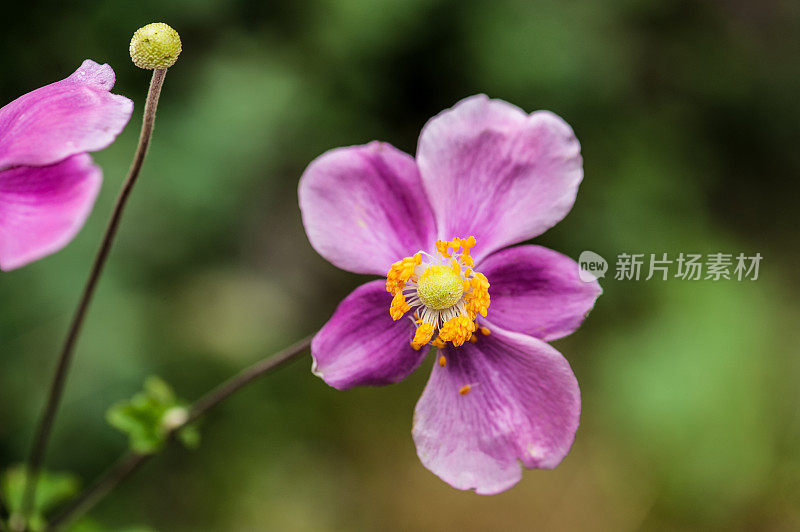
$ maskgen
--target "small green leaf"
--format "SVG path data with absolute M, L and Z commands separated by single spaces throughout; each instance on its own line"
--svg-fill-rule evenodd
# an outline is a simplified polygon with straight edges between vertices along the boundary
M 143 391 L 136 394 L 130 400 L 118 402 L 109 408 L 106 418 L 110 425 L 128 435 L 130 448 L 134 451 L 143 454 L 152 454 L 161 450 L 166 442 L 170 432 L 184 423 L 188 415 L 187 403 L 178 399 L 171 387 L 164 380 L 154 376 L 146 379 Z M 195 448 L 199 443 L 199 433 L 196 428 L 191 426 L 180 429 L 176 437 L 189 448 Z
M 45 529 L 46 524 L 44 517 L 50 510 L 74 496 L 78 491 L 80 484 L 78 477 L 70 473 L 41 471 L 39 475 L 34 503 L 28 525 L 29 529 L 36 531 Z M 19 465 L 6 470 L 0 478 L 0 496 L 11 514 L 10 522 L 20 518 L 21 505 L 26 482 L 26 470 L 24 465 Z
M 198 428 L 194 425 L 190 425 L 178 431 L 177 437 L 184 446 L 190 449 L 196 449 L 199 447 L 201 440 L 201 436 Z
M 174 392 L 170 386 L 163 380 L 159 377 L 155 376 L 150 376 L 145 380 L 144 387 L 145 393 L 158 402 L 164 404 L 176 404 L 177 400 Z

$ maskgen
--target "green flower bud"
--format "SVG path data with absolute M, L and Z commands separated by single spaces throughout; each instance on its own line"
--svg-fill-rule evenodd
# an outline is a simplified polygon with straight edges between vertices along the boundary
M 163 415 L 161 420 L 161 424 L 164 429 L 171 431 L 181 426 L 187 422 L 189 418 L 189 412 L 186 407 L 175 406 L 168 409 Z
M 135 65 L 140 68 L 147 69 L 165 69 L 171 67 L 176 61 L 182 49 L 179 34 L 171 27 L 164 23 L 151 23 L 139 29 L 134 33 L 130 45 L 130 55 Z

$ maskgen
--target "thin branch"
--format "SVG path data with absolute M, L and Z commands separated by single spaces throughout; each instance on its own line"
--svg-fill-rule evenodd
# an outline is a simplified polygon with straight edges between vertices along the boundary
M 197 420 L 211 409 L 251 382 L 274 371 L 303 354 L 310 345 L 313 336 L 309 336 L 268 358 L 263 359 L 248 367 L 211 390 L 195 402 L 184 422 L 172 428 L 168 435 L 168 441 L 172 440 L 178 431 Z M 128 452 L 80 494 L 53 519 L 47 529 L 52 531 L 61 530 L 76 519 L 90 510 L 101 500 L 154 455 Z
M 5 519 L 10 517 L 10 513 L 7 509 L 2 500 L 0 500 L 0 532 L 6 532 L 9 530 L 6 524 Z
M 87 312 L 111 249 L 129 196 L 142 168 L 152 134 L 159 97 L 167 69 L 156 69 L 153 73 L 145 107 L 142 127 L 137 148 L 127 176 L 116 202 L 101 244 L 96 256 L 61 350 L 56 370 L 50 386 L 48 399 L 39 422 L 27 466 L 26 483 L 21 506 L 21 519 L 17 520 L 21 525 L 16 526 L 12 523 L 14 530 L 25 530 L 33 508 L 38 480 L 53 425 L 63 394 L 65 384 L 78 338 Z

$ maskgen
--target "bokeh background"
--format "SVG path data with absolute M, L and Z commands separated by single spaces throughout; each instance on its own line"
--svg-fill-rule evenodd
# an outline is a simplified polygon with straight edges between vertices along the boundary
M 516 488 L 491 498 L 455 491 L 418 462 L 410 433 L 412 411 L 430 370 L 430 360 L 407 382 L 385 388 L 336 392 L 311 375 L 309 357 L 253 385 L 213 412 L 202 424 L 203 445 L 192 452 L 173 445 L 92 512 L 93 523 L 112 531 L 138 525 L 166 531 L 539 530 L 800 530 L 799 294 L 797 203 L 800 186 L 800 3 L 789 1 L 400 0 L 156 1 L 131 2 L 18 2 L 4 7 L 0 54 L 0 103 L 69 74 L 87 57 L 114 66 L 118 91 L 137 102 L 133 120 L 115 144 L 95 157 L 106 173 L 104 189 L 87 227 L 65 251 L 0 279 L 0 467 L 17 463 L 25 456 L 63 333 L 135 145 L 149 75 L 131 65 L 126 49 L 133 30 L 151 21 L 166 21 L 181 33 L 185 50 L 165 82 L 153 146 L 85 328 L 49 454 L 50 469 L 75 471 L 87 483 L 125 449 L 126 438 L 103 421 L 107 406 L 138 391 L 147 375 L 162 375 L 185 399 L 193 399 L 235 371 L 315 330 L 329 317 L 338 301 L 366 278 L 342 273 L 314 253 L 304 236 L 296 200 L 297 181 L 307 163 L 328 148 L 382 139 L 414 154 L 418 132 L 430 116 L 479 91 L 529 109 L 551 109 L 572 124 L 583 147 L 585 178 L 572 214 L 536 241 L 575 257 L 586 248 L 611 259 L 621 252 L 760 252 L 764 257 L 757 282 L 602 281 L 605 292 L 581 330 L 556 344 L 572 364 L 583 391 L 583 418 L 571 455 L 554 471 L 528 471 Z

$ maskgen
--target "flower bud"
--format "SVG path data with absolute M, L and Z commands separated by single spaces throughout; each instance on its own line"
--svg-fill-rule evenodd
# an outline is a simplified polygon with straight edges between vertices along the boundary
M 176 61 L 182 49 L 179 34 L 171 27 L 164 23 L 151 23 L 139 29 L 134 33 L 130 45 L 130 55 L 135 65 L 140 68 L 147 69 L 165 69 L 171 67 Z
M 164 414 L 161 420 L 161 425 L 165 430 L 170 431 L 177 429 L 187 422 L 189 418 L 189 411 L 183 407 L 176 406 L 167 410 Z

